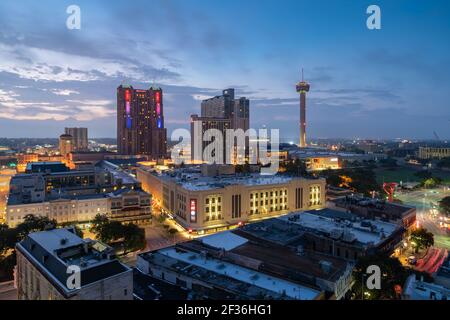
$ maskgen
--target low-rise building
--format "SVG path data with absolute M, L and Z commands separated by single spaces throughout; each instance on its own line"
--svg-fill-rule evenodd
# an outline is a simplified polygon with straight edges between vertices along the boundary
M 450 256 L 447 256 L 447 257 L 434 275 L 434 280 L 435 284 L 440 285 L 448 289 L 450 289 Z
M 17 259 L 16 279 L 19 300 L 133 300 L 133 271 L 116 259 L 113 249 L 99 242 L 81 238 L 76 235 L 74 230 L 63 228 L 29 234 L 25 239 L 16 245 Z
M 179 169 L 172 171 L 159 172 L 143 167 L 137 169 L 137 179 L 141 182 L 143 190 L 149 192 L 161 207 L 175 218 L 178 223 L 187 229 L 200 233 L 221 231 L 243 223 L 286 214 L 292 211 L 315 209 L 323 208 L 325 203 L 325 179 L 311 179 L 274 175 L 266 176 L 259 174 L 225 174 L 214 176 L 205 176 L 200 167 L 191 167 Z
M 297 245 L 291 245 L 293 234 L 287 229 L 270 228 L 265 229 L 266 237 L 261 238 L 258 232 L 258 225 L 262 228 L 265 223 L 261 222 L 199 238 L 170 247 L 138 255 L 137 267 L 144 273 L 190 290 L 190 295 L 197 299 L 298 299 L 302 300 L 325 299 L 342 299 L 351 287 L 353 262 L 309 250 Z
M 406 229 L 410 230 L 415 227 L 416 219 L 416 208 L 411 206 L 390 202 L 384 200 L 374 199 L 356 195 L 346 195 L 329 201 L 329 206 L 337 210 L 347 211 L 362 217 L 370 219 L 376 218 L 403 226 Z
M 440 159 L 450 157 L 450 147 L 419 147 L 418 156 L 421 159 Z
M 422 280 L 418 280 L 414 274 L 407 278 L 402 294 L 402 299 L 405 300 L 450 300 L 450 289 L 436 284 L 425 282 Z
M 69 194 L 57 194 L 45 197 L 42 201 L 38 201 L 22 202 L 14 197 L 9 197 L 6 214 L 6 222 L 10 227 L 14 227 L 21 223 L 27 215 L 44 216 L 55 220 L 59 224 L 75 223 L 78 224 L 86 224 L 93 220 L 97 214 L 108 216 L 108 218 L 122 222 L 131 222 L 140 224 L 150 222 L 151 218 L 151 195 L 141 190 L 136 190 L 124 188 L 113 192 L 105 193 L 73 195 Z
M 268 224 L 266 228 L 289 228 L 297 233 L 299 237 L 298 243 L 302 245 L 306 248 L 316 252 L 320 252 L 351 261 L 356 261 L 360 257 L 369 254 L 384 252 L 391 255 L 399 244 L 400 245 L 405 235 L 406 230 L 403 226 L 378 219 L 364 218 L 348 212 L 339 211 L 326 208 L 321 210 L 312 210 L 305 212 L 292 213 L 273 220 L 269 220 L 262 222 Z
M 71 223 L 84 224 L 89 222 L 98 214 L 105 215 L 112 219 L 124 222 L 145 223 L 151 220 L 151 196 L 139 188 L 140 184 L 130 176 L 126 176 L 115 171 L 104 170 L 97 168 L 91 171 L 75 171 L 27 174 L 20 174 L 13 177 L 10 184 L 10 190 L 7 202 L 6 221 L 10 227 L 14 227 L 21 223 L 27 215 L 45 216 L 55 220 L 59 223 Z

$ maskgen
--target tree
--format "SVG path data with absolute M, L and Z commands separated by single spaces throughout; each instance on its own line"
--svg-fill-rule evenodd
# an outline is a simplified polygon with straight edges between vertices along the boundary
M 409 274 L 408 269 L 404 268 L 398 259 L 389 256 L 385 254 L 378 254 L 374 255 L 369 255 L 360 258 L 353 271 L 353 278 L 355 282 L 352 288 L 352 294 L 354 299 L 368 299 L 372 300 L 389 299 L 398 299 L 398 294 L 396 291 L 396 287 L 401 286 L 405 281 Z M 373 265 L 378 266 L 381 272 L 380 277 L 381 289 L 368 289 L 366 281 L 369 274 L 366 273 L 368 267 Z
M 427 231 L 425 228 L 418 228 L 411 233 L 411 242 L 415 248 L 415 252 L 417 253 L 420 249 L 427 248 L 434 245 L 434 237 L 432 233 Z
M 56 220 L 47 218 L 46 216 L 35 216 L 30 214 L 25 216 L 23 222 L 16 226 L 16 230 L 18 238 L 18 241 L 20 241 L 26 237 L 29 233 L 34 232 L 49 230 L 55 229 L 57 225 Z
M 144 249 L 146 245 L 145 230 L 132 223 L 125 225 L 122 224 L 118 221 L 110 221 L 105 215 L 97 215 L 92 222 L 91 232 L 93 232 L 99 240 L 109 245 L 114 245 L 117 247 L 119 241 L 122 245 L 124 255 L 132 251 L 140 250 Z
M 415 176 L 424 180 L 431 178 L 432 176 L 431 172 L 430 172 L 427 170 L 421 170 L 423 171 L 419 171 L 413 174 L 415 175 Z
M 26 237 L 30 233 L 39 231 L 50 230 L 56 228 L 56 221 L 52 220 L 47 217 L 43 217 L 31 215 L 26 215 L 23 222 L 18 225 L 14 228 L 10 228 L 6 225 L 0 225 L 0 278 L 11 279 L 13 274 L 13 270 L 16 260 L 15 245 Z
M 441 183 L 442 180 L 440 178 L 434 177 L 430 177 L 432 178 L 425 179 L 422 183 L 422 185 L 426 188 L 433 188 L 437 186 Z
M 385 159 L 382 159 L 379 161 L 381 166 L 384 167 L 396 167 L 398 166 L 397 161 L 396 159 L 389 157 Z
M 145 249 L 146 246 L 145 231 L 144 229 L 138 227 L 137 225 L 130 223 L 131 224 L 123 225 L 122 227 L 123 239 L 124 255 L 131 251 L 136 251 Z
M 306 163 L 302 160 L 298 159 L 294 159 L 296 160 L 289 161 L 286 163 L 281 165 L 285 170 L 286 173 L 289 174 L 296 176 L 304 176 L 307 174 L 306 167 Z
M 109 220 L 105 215 L 97 214 L 92 222 L 91 221 L 92 227 L 91 225 L 90 231 L 100 237 L 100 235 L 104 234 L 104 229 L 106 228 L 106 224 L 110 221 Z
M 14 249 L 15 245 L 18 241 L 18 236 L 17 231 L 15 228 L 11 229 L 6 225 L 2 224 L 1 226 L 0 224 L 0 256 L 1 256 L 5 255 L 8 250 Z
M 437 163 L 437 167 L 442 168 L 450 168 L 450 157 L 446 157 L 448 158 L 445 158 L 441 160 Z
M 441 211 L 446 215 L 450 215 L 450 196 L 446 196 L 448 197 L 445 197 L 439 201 L 439 206 Z
M 375 174 L 373 170 L 366 168 L 357 168 L 355 169 L 333 170 L 327 170 L 322 172 L 322 174 L 326 179 L 328 184 L 335 187 L 347 188 L 355 192 L 362 193 L 370 197 L 372 191 L 382 192 L 381 186 L 377 183 Z

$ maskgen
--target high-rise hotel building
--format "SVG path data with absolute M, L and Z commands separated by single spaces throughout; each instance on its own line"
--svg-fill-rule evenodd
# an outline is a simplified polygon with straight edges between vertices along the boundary
M 205 132 L 210 129 L 215 129 L 219 130 L 224 138 L 224 162 L 225 160 L 225 145 L 226 129 L 232 129 L 234 130 L 241 129 L 245 132 L 249 129 L 249 101 L 246 97 L 235 98 L 235 90 L 232 88 L 223 90 L 222 95 L 213 97 L 202 101 L 201 106 L 201 117 L 195 114 L 191 116 L 191 154 L 192 160 L 203 161 L 209 160 L 203 158 L 203 151 L 208 144 L 203 139 Z M 236 149 L 231 153 L 233 161 L 237 160 L 235 152 L 238 150 Z M 245 149 L 248 149 L 249 143 L 248 138 L 246 138 L 245 145 Z M 244 149 L 244 154 L 246 153 Z
M 118 153 L 126 155 L 146 155 L 153 159 L 157 159 L 166 157 L 167 149 L 167 133 L 164 126 L 163 105 L 163 94 L 161 88 L 152 87 L 147 90 L 134 89 L 132 86 L 122 85 L 117 88 L 117 135 Z

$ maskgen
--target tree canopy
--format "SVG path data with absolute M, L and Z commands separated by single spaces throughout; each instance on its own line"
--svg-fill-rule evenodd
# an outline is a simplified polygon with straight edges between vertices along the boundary
M 123 254 L 127 254 L 128 252 L 140 250 L 144 249 L 146 245 L 145 234 L 145 230 L 132 223 L 128 224 L 122 224 L 118 221 L 110 220 L 104 215 L 97 215 L 92 222 L 91 232 L 93 232 L 100 241 L 113 246 L 117 245 L 118 242 L 122 243 Z
M 399 299 L 398 290 L 402 286 L 409 274 L 409 270 L 404 267 L 397 258 L 390 257 L 385 254 L 377 254 L 375 255 L 369 255 L 360 258 L 353 271 L 353 277 L 355 282 L 352 288 L 352 294 L 354 299 L 380 300 L 389 299 Z M 366 272 L 368 267 L 373 265 L 378 266 L 381 272 L 381 289 L 368 289 L 366 283 L 368 275 Z
M 411 241 L 413 244 L 417 252 L 421 249 L 427 248 L 434 245 L 434 237 L 432 233 L 427 231 L 425 228 L 418 228 L 411 233 Z
M 446 196 L 448 197 L 445 197 L 439 201 L 439 206 L 441 211 L 446 215 L 450 215 L 450 196 Z

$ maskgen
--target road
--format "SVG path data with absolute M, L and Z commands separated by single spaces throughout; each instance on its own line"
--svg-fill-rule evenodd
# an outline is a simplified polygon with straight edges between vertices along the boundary
M 9 191 L 9 183 L 11 176 L 11 174 L 6 174 L 0 173 L 0 223 L 4 223 L 5 222 L 4 217 L 5 219 L 7 198 Z
M 443 228 L 440 225 L 438 210 L 433 209 L 433 205 L 438 205 L 439 200 L 447 196 L 450 196 L 450 190 L 447 186 L 435 189 L 424 189 L 406 192 L 401 192 L 397 193 L 396 198 L 400 200 L 407 205 L 415 206 L 417 210 L 417 219 L 420 226 L 422 226 L 434 234 L 435 242 L 435 247 L 442 248 L 449 250 L 450 248 L 450 234 Z

